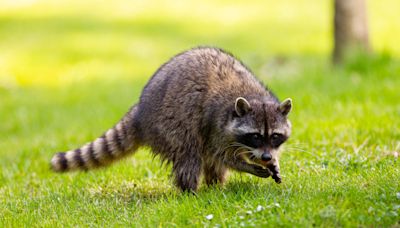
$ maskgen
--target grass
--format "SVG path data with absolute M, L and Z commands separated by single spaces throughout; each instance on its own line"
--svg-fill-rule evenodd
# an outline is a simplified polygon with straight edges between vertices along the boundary
M 160 2 L 140 3 L 118 1 L 114 4 L 96 4 L 92 1 L 79 2 L 59 1 L 60 6 L 46 1 L 17 6 L 7 0 L 0 9 L 0 173 L 0 227 L 39 226 L 53 227 L 58 226 L 256 226 L 400 226 L 400 167 L 398 157 L 400 150 L 400 77 L 400 46 L 395 38 L 399 36 L 399 20 L 394 20 L 399 3 L 394 1 L 371 2 L 369 6 L 372 45 L 377 54 L 370 56 L 354 56 L 342 67 L 332 68 L 329 64 L 330 42 L 330 1 L 301 1 L 294 1 L 237 3 L 207 1 L 179 4 L 173 1 L 166 5 Z M 241 58 L 280 98 L 293 97 L 294 109 L 290 116 L 293 126 L 293 135 L 283 151 L 281 162 L 283 183 L 279 186 L 270 179 L 262 179 L 245 174 L 232 173 L 226 186 L 202 187 L 196 197 L 179 193 L 171 184 L 169 167 L 163 166 L 145 150 L 109 168 L 87 173 L 76 173 L 61 175 L 50 172 L 48 164 L 53 152 L 76 147 L 95 138 L 117 121 L 138 98 L 145 83 L 158 66 L 178 52 L 200 44 L 210 44 L 228 49 Z M 204 10 L 211 14 L 206 18 Z M 384 17 L 377 16 L 384 11 Z

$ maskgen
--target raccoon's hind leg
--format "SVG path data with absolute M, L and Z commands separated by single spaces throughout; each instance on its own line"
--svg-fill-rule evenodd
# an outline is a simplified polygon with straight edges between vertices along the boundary
M 211 165 L 207 164 L 204 164 L 203 170 L 204 174 L 204 180 L 205 182 L 208 186 L 216 184 L 222 184 L 225 182 L 227 173 L 227 169 L 224 165 L 220 164 L 216 164 Z
M 175 184 L 183 191 L 194 192 L 196 192 L 198 188 L 201 171 L 201 159 L 197 156 L 199 155 L 184 155 L 188 157 L 182 157 L 177 161 L 174 162 L 173 167 L 173 171 L 175 180 Z

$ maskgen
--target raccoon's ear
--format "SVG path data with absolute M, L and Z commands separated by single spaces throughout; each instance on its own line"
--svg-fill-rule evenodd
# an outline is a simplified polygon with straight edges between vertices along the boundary
M 292 99 L 290 98 L 285 99 L 282 103 L 281 103 L 279 107 L 279 111 L 285 116 L 287 116 L 290 111 L 291 111 L 292 107 Z
M 238 97 L 235 102 L 235 108 L 236 114 L 240 117 L 244 115 L 250 111 L 251 109 L 251 107 L 249 103 L 246 99 L 242 97 Z

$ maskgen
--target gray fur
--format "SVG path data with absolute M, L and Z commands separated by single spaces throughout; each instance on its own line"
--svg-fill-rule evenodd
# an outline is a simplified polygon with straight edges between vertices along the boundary
M 107 165 L 134 152 L 139 146 L 148 146 L 152 148 L 152 152 L 168 163 L 172 163 L 175 183 L 182 191 L 196 191 L 202 174 L 207 185 L 225 182 L 227 169 L 233 169 L 265 178 L 271 176 L 279 183 L 280 179 L 278 156 L 279 146 L 273 146 L 272 135 L 278 133 L 284 141 L 290 136 L 291 128 L 287 115 L 291 108 L 291 100 L 281 104 L 275 96 L 264 87 L 242 63 L 226 52 L 215 48 L 201 47 L 184 52 L 174 57 L 158 69 L 143 90 L 139 103 L 132 108 L 115 127 L 109 130 L 100 138 L 78 149 L 55 155 L 51 161 L 53 170 L 61 172 L 79 169 L 86 170 Z M 259 134 L 262 138 L 258 147 L 240 142 L 247 140 L 249 133 Z M 272 154 L 272 160 L 267 162 L 260 161 L 262 153 Z

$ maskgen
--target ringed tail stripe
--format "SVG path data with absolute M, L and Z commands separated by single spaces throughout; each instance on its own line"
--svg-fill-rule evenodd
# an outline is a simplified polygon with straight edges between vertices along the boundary
M 60 153 L 62 152 L 58 153 L 57 152 L 56 156 L 58 159 L 59 167 L 60 165 L 59 169 L 62 171 L 66 170 L 68 167 L 68 162 L 65 156 L 65 153 Z
M 137 110 L 135 105 L 113 128 L 109 129 L 101 136 L 93 141 L 86 144 L 74 150 L 71 150 L 55 154 L 51 160 L 51 167 L 54 171 L 59 172 L 78 170 L 86 170 L 106 166 L 110 164 L 114 161 L 119 160 L 131 152 L 134 152 L 137 148 L 139 143 L 136 139 L 134 129 L 130 130 L 126 126 L 133 126 L 133 123 Z
M 125 137 L 127 136 L 127 132 L 126 127 L 123 121 L 122 120 L 119 124 L 120 128 L 121 133 L 122 131 L 122 136 Z
M 80 148 L 81 152 L 81 156 L 84 163 L 84 166 L 82 167 L 86 168 L 85 170 L 94 166 L 93 164 L 93 160 L 92 162 L 90 156 L 88 149 L 89 149 L 89 144 L 90 143 L 84 145 L 84 146 Z
M 118 157 L 119 157 L 119 151 L 116 145 L 115 138 L 115 131 L 113 127 L 106 132 L 105 137 L 106 141 L 105 142 L 108 146 L 109 151 L 110 151 L 113 158 Z
M 102 150 L 100 151 L 99 152 L 100 155 L 101 153 L 105 154 L 108 159 L 112 159 L 114 157 L 112 153 L 112 150 L 111 152 L 107 141 L 106 134 L 105 134 L 101 136 L 102 142 Z
M 123 151 L 123 147 L 121 139 L 122 138 L 119 133 L 117 126 L 116 125 L 113 129 L 114 131 L 114 135 L 113 139 L 116 145 L 117 149 L 117 151 Z
M 100 165 L 100 163 L 98 159 L 96 157 L 93 145 L 93 142 L 92 142 L 90 143 L 89 144 L 87 150 L 88 155 L 90 159 L 88 160 L 92 161 L 94 167 L 96 167 Z
M 76 163 L 77 166 L 82 168 L 86 169 L 85 167 L 85 163 L 82 157 L 82 152 L 80 148 L 79 148 L 75 150 L 74 153 L 74 159 Z

